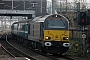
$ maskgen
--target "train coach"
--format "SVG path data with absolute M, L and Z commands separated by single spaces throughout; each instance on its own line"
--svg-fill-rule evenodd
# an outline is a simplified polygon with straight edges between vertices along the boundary
M 16 22 L 12 24 L 11 28 L 12 32 L 11 30 L 13 36 L 16 38 L 17 38 L 17 40 L 28 46 L 36 49 L 37 48 L 41 50 L 42 52 L 49 53 L 57 54 L 57 53 L 61 54 L 67 52 L 69 48 L 70 45 L 69 40 L 69 23 L 68 19 L 63 16 L 59 14 L 54 14 L 52 15 L 46 15 L 37 17 L 31 20 L 27 20 Z

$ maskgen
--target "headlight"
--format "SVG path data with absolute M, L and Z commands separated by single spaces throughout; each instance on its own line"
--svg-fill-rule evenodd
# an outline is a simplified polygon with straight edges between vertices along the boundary
M 70 38 L 66 37 L 63 37 L 63 40 L 68 40 Z
M 51 38 L 47 36 L 46 35 L 45 39 L 48 40 Z

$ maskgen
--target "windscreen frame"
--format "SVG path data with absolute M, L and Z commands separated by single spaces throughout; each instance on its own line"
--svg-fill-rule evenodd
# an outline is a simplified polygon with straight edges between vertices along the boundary
M 65 17 L 59 15 L 59 17 L 55 17 L 54 15 L 54 17 L 50 16 L 45 19 L 44 24 L 44 29 L 47 30 L 69 30 L 69 23 Z M 65 26 L 67 27 L 64 28 L 48 28 L 48 21 L 50 21 L 51 20 L 62 20 L 62 22 L 65 22 Z

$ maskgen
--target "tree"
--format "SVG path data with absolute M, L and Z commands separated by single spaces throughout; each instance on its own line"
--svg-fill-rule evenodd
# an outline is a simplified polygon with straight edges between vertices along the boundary
M 86 11 L 86 6 L 87 5 L 83 4 L 82 5 L 81 11 Z

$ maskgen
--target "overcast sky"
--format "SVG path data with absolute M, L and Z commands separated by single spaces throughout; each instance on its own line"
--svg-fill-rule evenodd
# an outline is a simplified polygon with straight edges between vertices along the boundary
M 90 0 L 76 0 L 79 1 L 85 1 L 83 2 L 88 4 L 84 4 L 88 7 L 86 8 L 90 8 Z M 76 1 L 74 0 L 66 0 L 70 2 Z M 58 1 L 67 1 L 65 0 L 55 0 Z M 46 0 L 49 1 L 53 1 L 51 0 Z
M 83 0 L 89 3 L 89 4 L 90 0 Z M 74 0 L 67 0 L 67 1 L 73 2 Z M 47 1 L 51 1 L 51 0 L 47 0 Z M 58 0 L 58 1 L 60 1 Z M 57 1 L 57 0 L 56 1 Z M 63 0 L 62 1 L 63 1 Z M 81 0 L 82 1 L 82 0 Z

